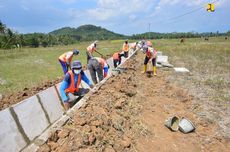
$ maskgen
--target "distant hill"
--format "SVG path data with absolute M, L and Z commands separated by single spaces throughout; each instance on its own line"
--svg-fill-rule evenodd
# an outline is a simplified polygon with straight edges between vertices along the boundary
M 48 34 L 59 35 L 69 35 L 75 39 L 78 40 L 83 40 L 81 41 L 88 40 L 100 40 L 117 39 L 121 39 L 129 37 L 121 34 L 119 34 L 115 33 L 99 26 L 89 25 L 84 25 L 77 28 L 66 27 L 56 30 L 53 31 Z

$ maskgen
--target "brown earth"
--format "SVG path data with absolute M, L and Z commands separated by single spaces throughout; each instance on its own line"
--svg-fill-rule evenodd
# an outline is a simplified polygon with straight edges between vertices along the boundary
M 138 54 L 136 58 L 127 62 L 125 66 L 127 69 L 124 73 L 110 78 L 90 99 L 82 108 L 75 112 L 69 121 L 60 129 L 52 133 L 46 143 L 40 147 L 38 151 L 77 151 L 81 152 L 102 151 L 108 152 L 123 151 L 139 151 L 143 152 L 162 151 L 189 151 L 193 152 L 200 151 L 229 151 L 230 147 L 230 139 L 226 139 L 216 132 L 218 125 L 201 118 L 194 113 L 195 109 L 191 108 L 195 98 L 180 88 L 166 80 L 167 72 L 160 69 L 157 77 L 148 77 L 140 73 L 142 69 L 142 62 L 143 58 L 142 54 Z M 196 127 L 195 132 L 184 134 L 181 131 L 173 132 L 164 126 L 164 121 L 169 117 L 175 115 L 180 118 L 185 117 L 192 121 Z
M 0 110 L 2 110 L 25 99 L 36 94 L 41 91 L 46 89 L 52 86 L 53 86 L 58 83 L 61 82 L 62 78 L 58 78 L 58 79 L 52 81 L 48 81 L 41 84 L 35 87 L 27 88 L 27 87 L 23 89 L 23 90 L 16 93 L 12 93 L 6 96 L 3 96 L 2 100 L 0 100 Z

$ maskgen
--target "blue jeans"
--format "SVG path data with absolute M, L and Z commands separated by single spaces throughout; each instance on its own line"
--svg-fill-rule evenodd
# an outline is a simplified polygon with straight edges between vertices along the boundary
M 64 74 L 65 75 L 68 71 L 68 67 L 66 63 L 60 60 L 59 61 L 62 67 Z

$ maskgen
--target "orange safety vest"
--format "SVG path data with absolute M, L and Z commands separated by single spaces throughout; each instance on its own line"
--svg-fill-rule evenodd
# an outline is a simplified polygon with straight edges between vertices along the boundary
M 156 58 L 157 52 L 154 48 L 152 53 L 149 47 L 147 53 L 146 51 L 146 56 L 149 58 L 151 58 L 153 55 L 155 59 L 155 56 Z
M 105 65 L 105 61 L 106 62 L 103 58 L 96 58 L 99 63 L 101 64 L 102 68 L 103 69 Z
M 68 74 L 69 74 L 71 78 L 71 82 L 69 86 L 65 91 L 66 92 L 75 93 L 73 92 L 78 92 L 81 81 L 81 74 L 78 75 L 78 77 L 77 86 L 75 87 L 74 77 L 74 73 L 70 70 L 69 72 L 68 70 Z
M 60 56 L 59 55 L 59 60 L 64 61 L 62 62 L 67 62 L 67 59 L 70 63 L 72 61 L 73 53 L 72 54 L 68 60 L 66 57 L 68 52 L 65 53 Z
M 91 45 L 87 47 L 87 51 L 91 53 L 97 49 L 94 47 L 94 44 L 91 44 Z
M 128 52 L 129 50 L 129 44 L 125 44 L 124 42 L 123 46 L 123 50 L 124 52 Z
M 119 60 L 119 53 L 117 52 L 113 54 L 113 59 L 115 60 Z

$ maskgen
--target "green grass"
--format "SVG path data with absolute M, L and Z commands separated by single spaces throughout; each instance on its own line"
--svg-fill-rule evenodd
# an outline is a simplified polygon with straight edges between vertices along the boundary
M 81 51 L 79 56 L 72 58 L 75 59 L 80 59 L 84 66 L 86 63 L 86 55 L 85 51 L 90 42 L 81 42 L 83 43 L 78 43 L 74 45 L 64 46 L 59 46 L 43 48 L 26 48 L 10 50 L 0 50 L 0 93 L 6 95 L 22 90 L 26 87 L 29 88 L 41 84 L 50 80 L 54 80 L 63 75 L 62 69 L 60 63 L 58 62 L 58 58 L 61 54 L 65 52 L 70 51 L 75 48 Z M 122 47 L 122 43 L 120 41 L 116 42 L 106 41 L 100 41 L 98 47 L 98 51 L 105 55 L 112 55 L 114 51 L 118 51 Z M 94 55 L 99 56 L 96 52 Z
M 188 68 L 191 72 L 193 76 L 189 76 L 192 80 L 192 84 L 193 84 L 207 90 L 208 94 L 206 95 L 210 96 L 210 99 L 218 102 L 221 101 L 230 101 L 230 43 L 230 39 L 226 40 L 222 37 L 213 37 L 206 41 L 200 38 L 192 39 L 186 39 L 184 44 L 180 44 L 179 39 L 167 40 L 157 40 L 153 42 L 156 49 L 161 50 L 165 54 L 169 56 L 169 62 L 173 64 L 174 66 L 179 67 L 184 67 Z
M 151 40 L 155 48 L 160 51 L 169 56 L 169 62 L 178 67 L 182 66 L 188 68 L 194 75 L 192 79 L 194 83 L 198 83 L 217 91 L 216 94 L 230 94 L 225 90 L 230 90 L 230 43 L 230 39 L 226 40 L 222 37 L 214 38 L 209 38 L 209 41 L 199 38 L 189 39 L 185 39 L 185 44 L 180 44 L 180 39 L 171 39 Z M 59 55 L 74 48 L 78 49 L 81 51 L 79 56 L 75 57 L 82 61 L 84 66 L 86 63 L 86 58 L 85 51 L 90 42 L 83 42 L 72 45 L 66 46 L 59 46 L 44 48 L 26 48 L 11 50 L 0 50 L 0 94 L 10 94 L 21 90 L 26 87 L 29 88 L 43 83 L 49 80 L 54 80 L 63 75 L 61 66 L 58 61 Z M 124 40 L 114 40 L 110 41 L 99 41 L 98 50 L 105 55 L 112 55 L 112 53 L 121 49 Z M 229 95 L 225 95 L 224 100 L 229 99 Z M 100 56 L 96 52 L 94 56 Z

